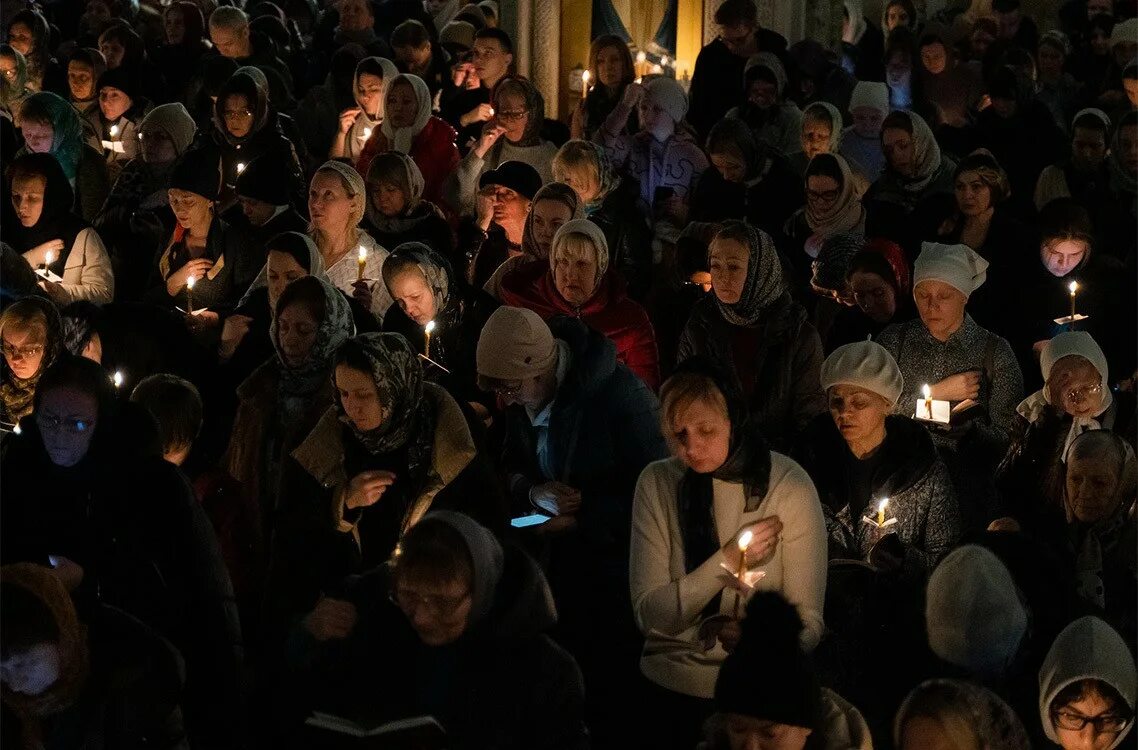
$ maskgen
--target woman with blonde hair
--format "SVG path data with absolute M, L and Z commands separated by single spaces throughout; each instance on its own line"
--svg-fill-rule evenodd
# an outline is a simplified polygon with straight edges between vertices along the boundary
M 628 84 L 634 82 L 635 74 L 633 60 L 627 43 L 614 34 L 604 34 L 593 40 L 590 47 L 588 68 L 589 78 L 582 83 L 589 91 L 574 109 L 570 124 L 571 137 L 575 139 L 589 139 L 595 136 L 606 119 L 619 102 Z
M 382 282 L 382 265 L 389 253 L 359 226 L 365 215 L 367 195 L 364 180 L 356 170 L 342 162 L 329 161 L 317 169 L 310 183 L 308 205 L 310 217 L 309 234 L 316 244 L 324 261 L 327 277 L 336 287 L 353 296 L 368 308 L 380 319 L 393 302 Z
M 894 745 L 901 750 L 918 750 L 931 747 L 950 747 L 956 750 L 1029 750 L 1031 743 L 1019 717 L 1000 697 L 986 688 L 959 680 L 928 680 L 913 690 L 905 700 L 895 717 L 893 733 Z
M 32 412 L 36 386 L 41 375 L 51 365 L 62 350 L 62 323 L 56 307 L 49 301 L 39 297 L 27 297 L 13 303 L 0 314 L 0 340 L 3 356 L 0 366 L 0 419 L 1 427 L 7 429 Z

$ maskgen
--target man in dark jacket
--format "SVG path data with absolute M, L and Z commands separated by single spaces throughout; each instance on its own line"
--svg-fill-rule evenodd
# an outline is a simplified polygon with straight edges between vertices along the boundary
M 583 682 L 574 660 L 545 634 L 557 620 L 546 580 L 536 563 L 519 548 L 501 544 L 489 530 L 461 512 L 433 511 L 405 534 L 392 564 L 351 579 L 307 615 L 292 634 L 290 652 L 295 680 L 284 687 L 278 709 L 292 710 L 295 721 L 313 708 L 372 725 L 408 717 L 431 715 L 447 732 L 447 747 L 510 750 L 580 750 L 589 746 L 583 715 Z M 311 735 L 305 747 L 327 746 L 329 733 L 320 738 Z M 277 747 L 290 747 L 297 739 L 294 732 Z
M 657 400 L 644 383 L 616 360 L 615 344 L 577 320 L 556 317 L 547 325 L 531 310 L 503 306 L 490 316 L 477 344 L 477 365 L 480 387 L 495 393 L 506 403 L 503 467 L 516 516 L 534 513 L 547 517 L 532 540 L 545 562 L 562 617 L 558 635 L 580 662 L 590 684 L 591 724 L 602 736 L 607 726 L 620 727 L 620 717 L 602 714 L 623 703 L 614 697 L 635 684 L 635 655 L 640 645 L 632 620 L 627 581 L 632 498 L 638 476 L 646 465 L 669 454 L 659 426 Z M 619 666 L 628 665 L 627 676 Z
M 743 80 L 744 67 L 747 59 L 761 52 L 772 52 L 785 62 L 787 40 L 777 32 L 759 27 L 756 6 L 752 0 L 726 0 L 716 11 L 714 19 L 719 36 L 702 49 L 697 57 L 691 81 L 688 121 L 696 130 L 702 142 L 714 124 L 720 120 L 732 106 L 738 103 L 739 82 Z

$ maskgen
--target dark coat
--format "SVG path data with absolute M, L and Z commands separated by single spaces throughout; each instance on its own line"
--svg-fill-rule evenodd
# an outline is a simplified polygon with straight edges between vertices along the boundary
M 804 205 L 803 179 L 795 175 L 787 159 L 772 148 L 764 146 L 765 165 L 762 172 L 753 182 L 749 181 L 746 185 L 726 182 L 716 168 L 707 169 L 702 174 L 691 199 L 691 221 L 723 221 L 729 219 L 744 220 L 770 234 L 778 247 L 785 247 L 783 229 L 790 216 Z
M 620 184 L 604 198 L 599 208 L 587 217 L 601 229 L 609 250 L 609 267 L 621 275 L 628 286 L 629 294 L 638 301 L 643 300 L 652 282 L 653 266 L 652 233 L 638 203 L 640 190 L 638 182 L 630 177 L 623 177 Z
M 251 247 L 242 232 L 231 227 L 216 215 L 209 228 L 204 257 L 215 262 L 224 257 L 224 264 L 212 278 L 208 275 L 197 280 L 193 293 L 193 306 L 195 310 L 207 308 L 224 314 L 233 309 L 265 263 L 263 249 Z M 147 300 L 164 307 L 178 307 L 187 310 L 187 292 L 184 287 L 173 298 L 169 295 L 166 285 L 167 279 L 190 259 L 182 248 L 175 249 L 175 237 L 181 236 L 180 225 L 175 225 L 174 234 L 167 239 L 167 245 L 158 252 Z M 164 255 L 171 250 L 169 259 L 164 263 Z
M 820 385 L 820 370 L 823 358 L 821 342 L 804 309 L 785 295 L 774 303 L 755 327 L 748 329 L 728 323 L 720 313 L 716 298 L 710 295 L 697 303 L 681 337 L 677 355 L 677 363 L 696 355 L 706 356 L 726 369 L 747 398 L 752 416 L 757 419 L 773 450 L 787 451 L 795 436 L 817 415 L 827 410 L 826 396 Z M 739 346 L 753 347 L 753 358 L 748 362 L 736 362 L 736 337 L 746 338 Z
M 1020 109 L 1011 118 L 1003 119 L 991 108 L 981 112 L 977 119 L 976 137 L 977 145 L 987 148 L 1007 172 L 1013 196 L 1022 196 L 1024 200 L 1030 200 L 1040 174 L 1045 167 L 1060 160 L 1068 150 L 1067 141 L 1047 106 L 1035 99 L 1020 104 Z
M 718 38 L 701 49 L 696 60 L 690 86 L 688 120 L 698 133 L 701 141 L 705 138 L 713 125 L 733 106 L 738 102 L 740 87 L 744 79 L 744 69 L 747 58 L 735 54 Z M 787 39 L 773 30 L 758 28 L 756 32 L 758 51 L 774 53 L 787 66 Z
M 350 478 L 345 461 L 345 452 L 366 453 L 349 428 L 340 422 L 335 407 L 329 409 L 302 443 L 284 460 L 277 503 L 266 597 L 267 625 L 279 634 L 293 616 L 311 609 L 321 592 L 346 577 L 387 561 L 401 535 L 429 510 L 456 510 L 468 514 L 495 532 L 506 527 L 506 514 L 500 491 L 485 457 L 477 452 L 473 437 L 456 402 L 443 389 L 427 383 L 424 394 L 435 412 L 431 464 L 423 487 L 407 487 L 400 495 L 365 509 L 346 509 L 343 498 Z
M 400 231 L 383 230 L 376 227 L 372 222 L 365 218 L 360 227 L 377 241 L 382 248 L 392 251 L 401 244 L 408 242 L 421 242 L 445 257 L 454 260 L 455 237 L 452 229 L 438 208 L 428 201 L 421 201 L 405 222 L 416 221 L 407 228 Z
M 188 482 L 177 468 L 155 456 L 123 455 L 122 443 L 133 437 L 124 430 L 105 435 L 105 447 L 89 451 L 87 457 L 70 470 L 54 466 L 46 454 L 34 419 L 25 419 L 20 437 L 6 440 L 0 466 L 0 491 L 3 495 L 3 561 L 45 562 L 49 554 L 67 556 L 87 571 L 77 597 L 117 606 L 140 619 L 172 642 L 187 659 L 186 716 L 192 737 L 232 737 L 233 727 L 240 725 L 243 650 L 233 589 L 210 522 L 194 498 Z M 99 429 L 114 429 L 109 423 Z
M 42 721 L 44 750 L 68 750 L 79 747 L 121 748 L 125 750 L 189 750 L 180 706 L 184 666 L 178 652 L 151 628 L 118 608 L 96 604 L 83 617 L 87 630 L 90 672 L 83 690 L 75 703 L 62 712 Z M 9 747 L 21 747 L 21 720 L 8 706 L 3 707 L 3 743 Z
M 533 750 L 582 750 L 588 747 L 588 734 L 584 724 L 584 687 L 579 669 L 571 656 L 544 634 L 557 620 L 547 585 L 535 562 L 517 548 L 506 546 L 503 575 L 496 587 L 494 604 L 486 619 L 471 626 L 454 644 L 431 648 L 420 641 L 402 612 L 387 598 L 392 581 L 384 568 L 346 582 L 338 596 L 355 604 L 360 619 L 348 639 L 318 644 L 302 630 L 294 634 L 292 652 L 300 656 L 296 687 L 304 691 L 311 707 L 345 716 L 383 720 L 430 714 L 445 727 L 452 750 Z
M 822 414 L 814 419 L 800 438 L 794 457 L 812 478 L 818 490 L 827 524 L 831 559 L 866 559 L 878 537 L 874 528 L 862 521 L 862 515 L 873 517 L 876 501 L 888 497 L 887 517 L 898 520 L 888 531 L 896 533 L 904 548 L 903 573 L 923 579 L 960 538 L 960 520 L 954 492 L 947 472 L 927 431 L 912 419 L 895 415 L 886 418 L 886 438 L 873 457 L 876 467 L 872 475 L 870 497 L 854 497 L 849 472 L 852 462 L 856 461 L 829 414 Z
M 493 406 L 492 396 L 478 388 L 475 356 L 479 334 L 489 317 L 500 304 L 484 291 L 463 286 L 459 293 L 460 299 L 448 306 L 448 310 L 436 316 L 436 329 L 431 338 L 431 359 L 450 370 L 449 374 L 429 365 L 424 369 L 428 379 L 444 388 L 461 404 L 468 402 L 484 403 L 488 408 Z M 385 314 L 383 325 L 384 331 L 402 334 L 416 350 L 423 351 L 425 347 L 425 336 L 423 328 L 408 317 L 396 303 Z

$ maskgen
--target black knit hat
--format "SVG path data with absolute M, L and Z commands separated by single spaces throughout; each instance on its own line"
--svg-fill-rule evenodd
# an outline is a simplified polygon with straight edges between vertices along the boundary
M 121 91 L 133 100 L 137 98 L 137 80 L 132 71 L 126 69 L 125 65 L 118 68 L 108 69 L 100 75 L 96 84 L 96 93 L 105 87 L 115 88 Z
M 208 149 L 195 149 L 185 153 L 172 170 L 169 180 L 169 188 L 187 191 L 204 197 L 211 201 L 216 201 L 219 195 L 221 179 L 217 154 Z
M 743 715 L 788 725 L 814 729 L 821 711 L 821 689 L 812 663 L 799 644 L 799 635 L 803 627 L 796 608 L 776 592 L 760 592 L 753 596 L 747 607 L 747 616 L 742 622 L 742 635 L 736 650 L 723 661 L 717 681 L 714 695 L 717 712 Z
M 265 154 L 252 160 L 237 177 L 235 188 L 237 196 L 253 199 L 275 206 L 289 205 L 291 192 L 294 187 L 292 175 L 285 160 L 274 154 Z
M 542 178 L 534 167 L 524 162 L 513 160 L 501 163 L 496 169 L 489 170 L 481 175 L 479 183 L 480 188 L 492 185 L 497 185 L 513 190 L 528 200 L 532 200 L 537 191 L 542 187 Z

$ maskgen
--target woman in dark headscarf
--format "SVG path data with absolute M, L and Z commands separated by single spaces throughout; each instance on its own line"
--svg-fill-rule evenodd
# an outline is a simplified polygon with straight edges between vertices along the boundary
M 729 219 L 745 220 L 776 238 L 780 238 L 785 223 L 794 211 L 803 205 L 802 180 L 795 175 L 786 159 L 775 148 L 757 139 L 750 127 L 737 117 L 725 117 L 712 127 L 706 145 L 712 167 L 703 173 L 693 195 L 691 217 L 693 221 L 721 221 Z
M 14 14 L 7 23 L 7 41 L 17 51 L 23 55 L 27 63 L 27 84 L 29 89 L 35 92 L 50 91 L 61 94 L 66 91 L 66 79 L 65 72 L 51 54 L 50 25 L 40 12 L 30 9 L 24 9 Z
M 505 504 L 485 458 L 479 453 L 460 407 L 444 389 L 425 381 L 420 355 L 401 334 L 364 334 L 346 341 L 335 355 L 335 402 L 283 466 L 267 596 L 270 627 L 280 628 L 315 604 L 323 587 L 336 583 L 347 574 L 375 567 L 390 558 L 401 535 L 432 509 L 463 510 L 493 530 L 503 529 L 506 519 Z
M 84 117 L 97 112 L 99 105 L 99 98 L 96 84 L 107 68 L 105 58 L 96 48 L 79 48 L 72 53 L 67 65 L 69 101 Z
M 393 248 L 407 242 L 422 242 L 448 259 L 454 255 L 454 235 L 440 208 L 430 201 L 423 198 L 425 182 L 418 166 L 408 155 L 395 151 L 389 151 L 374 157 L 366 177 L 367 191 L 366 220 L 362 228 L 384 248 Z
M 289 284 L 277 298 L 270 334 L 274 355 L 258 367 L 237 389 L 238 406 L 225 459 L 226 471 L 241 484 L 243 504 L 257 522 L 255 527 L 260 533 L 256 546 L 263 551 L 261 542 L 268 539 L 282 462 L 303 439 L 334 401 L 331 377 L 333 358 L 340 345 L 355 332 L 348 299 L 327 281 L 316 276 L 305 276 Z
M 636 179 L 622 174 L 616 169 L 603 146 L 590 141 L 572 140 L 559 149 L 552 162 L 553 179 L 568 185 L 575 191 L 587 218 L 600 227 L 605 236 L 610 254 L 610 264 L 624 279 L 633 298 L 640 300 L 646 295 L 652 279 L 651 231 L 638 204 L 640 189 Z
M 164 13 L 165 41 L 155 52 L 155 63 L 164 73 L 176 101 L 181 101 L 190 93 L 187 88 L 194 77 L 203 54 L 212 48 L 207 38 L 207 30 L 202 10 L 196 3 L 184 0 L 169 4 Z
M 62 349 L 61 321 L 58 310 L 51 302 L 40 297 L 30 296 L 13 303 L 0 314 L 0 338 L 3 350 L 3 364 L 0 370 L 0 421 L 5 429 L 9 429 L 22 418 L 32 412 L 36 386 L 41 375 L 53 362 Z
M 413 346 L 447 371 L 425 364 L 428 381 L 441 385 L 459 402 L 487 402 L 488 395 L 479 389 L 476 382 L 475 352 L 478 336 L 487 319 L 499 304 L 484 291 L 470 288 L 454 273 L 450 264 L 442 255 L 420 242 L 409 242 L 398 246 L 386 260 L 383 269 L 384 281 L 395 303 L 385 317 L 383 330 L 403 335 Z M 430 335 L 426 334 L 426 326 L 431 326 Z
M 51 153 L 59 162 L 75 193 L 74 200 L 77 211 L 86 221 L 93 221 L 102 207 L 110 188 L 110 183 L 104 158 L 101 153 L 86 142 L 81 119 L 76 109 L 60 97 L 50 92 L 41 92 L 28 97 L 21 106 L 19 120 L 25 144 L 14 156 L 18 157 L 26 153 Z
M 635 71 L 628 44 L 619 37 L 611 34 L 603 34 L 592 41 L 589 56 L 589 81 L 583 83 L 586 87 L 591 82 L 587 95 L 574 109 L 570 126 L 571 136 L 575 139 L 592 139 L 623 96 L 624 90 L 635 79 Z M 638 129 L 633 122 L 632 133 Z
M 727 221 L 711 241 L 709 254 L 713 293 L 697 303 L 680 339 L 677 356 L 678 362 L 695 355 L 707 356 L 727 373 L 748 402 L 751 415 L 775 449 L 788 446 L 798 432 L 815 416 L 825 410 L 825 396 L 819 384 L 819 371 L 823 358 L 821 342 L 803 307 L 791 299 L 781 262 L 770 236 L 739 221 Z
M 661 424 L 675 457 L 650 464 L 640 476 L 632 505 L 631 590 L 634 616 L 647 641 L 640 662 L 641 671 L 652 684 L 653 699 L 668 707 L 668 716 L 653 726 L 653 746 L 693 747 L 703 721 L 713 711 L 711 700 L 724 651 L 738 641 L 740 608 L 734 602 L 749 591 L 735 575 L 761 590 L 779 591 L 794 606 L 806 627 L 800 638 L 804 650 L 812 651 L 822 637 L 826 568 L 826 530 L 821 506 L 811 480 L 793 460 L 771 450 L 732 377 L 703 360 L 688 362 L 662 386 Z M 765 574 L 756 580 L 747 569 L 762 568 Z
M 330 159 L 344 158 L 354 163 L 359 157 L 365 144 L 372 132 L 380 128 L 384 118 L 385 87 L 399 74 L 395 64 L 386 58 L 378 57 L 366 57 L 357 64 L 353 78 L 354 106 L 339 113 L 337 133 L 327 154 Z
M 82 299 L 102 303 L 110 302 L 114 292 L 114 280 L 110 260 L 100 237 L 83 219 L 73 213 L 72 191 L 58 161 L 49 154 L 26 154 L 17 159 L 8 170 L 9 188 L 14 216 L 5 211 L 9 221 L 3 233 L 5 241 L 22 254 L 29 264 L 53 273 L 59 280 L 41 280 L 40 285 L 52 300 L 61 305 Z

